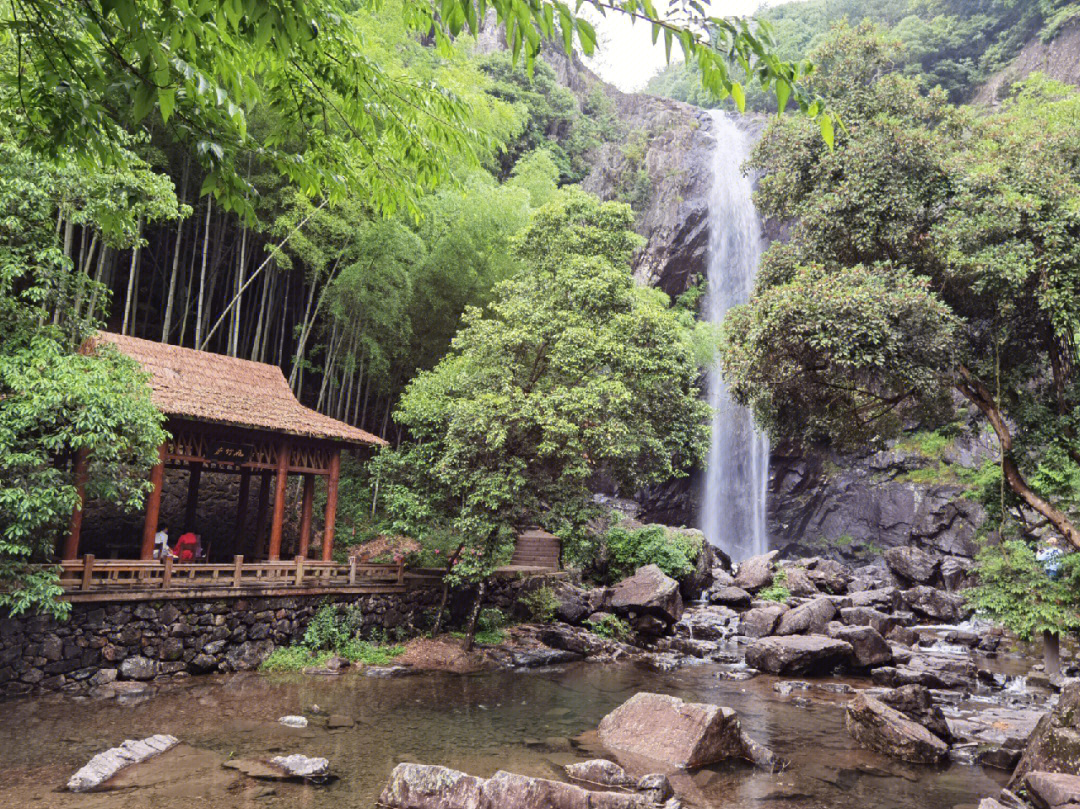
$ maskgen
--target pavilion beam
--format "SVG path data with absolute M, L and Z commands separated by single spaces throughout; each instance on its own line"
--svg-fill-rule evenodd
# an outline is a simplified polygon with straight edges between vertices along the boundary
M 248 504 L 250 493 L 250 485 L 251 469 L 242 466 L 240 473 L 239 494 L 238 498 L 235 529 L 234 551 L 244 551 L 244 532 L 247 519 Z
M 185 512 L 185 522 L 183 530 L 189 532 L 202 533 L 196 530 L 196 526 L 199 491 L 203 463 L 193 461 L 190 465 L 190 472 L 187 501 Z
M 260 556 L 263 552 L 263 544 L 266 532 L 267 514 L 271 479 L 269 473 L 263 472 L 260 476 L 260 486 L 256 527 L 255 546 L 253 550 L 256 557 Z
M 167 445 L 163 443 L 158 450 L 158 463 L 151 468 L 150 473 L 151 490 L 148 495 L 140 555 L 141 560 L 152 560 L 160 515 L 161 498 L 163 486 L 165 460 L 167 452 Z
M 278 451 L 273 518 L 272 519 L 268 555 L 268 560 L 277 562 L 280 558 L 284 517 L 288 470 L 291 451 L 291 446 L 288 439 L 284 439 L 279 443 Z
M 313 500 L 315 479 L 313 474 L 304 474 L 302 505 L 298 557 L 308 558 L 311 532 Z
M 85 487 L 88 476 L 88 458 L 86 449 L 81 449 L 76 452 L 74 463 L 73 476 L 78 498 L 78 503 L 74 509 L 70 520 L 68 533 L 63 546 L 62 555 L 62 560 L 74 560 L 78 558 L 78 554 L 82 520 L 85 501 Z
M 334 535 L 338 497 L 340 469 L 340 448 L 335 447 L 330 459 L 328 479 L 326 508 L 325 512 L 324 531 L 322 547 L 322 561 L 327 562 L 332 561 Z

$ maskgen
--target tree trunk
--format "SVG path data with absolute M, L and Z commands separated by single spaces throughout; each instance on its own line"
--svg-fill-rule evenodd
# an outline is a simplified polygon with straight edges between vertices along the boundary
M 134 298 L 138 277 L 138 263 L 141 244 L 141 237 L 144 219 L 140 216 L 137 227 L 136 242 L 132 250 L 128 283 L 121 332 L 126 335 L 129 331 L 129 327 L 134 325 L 134 313 L 135 303 Z
M 482 580 L 478 585 L 476 598 L 471 610 L 466 630 L 466 636 L 464 646 L 464 651 L 469 652 L 473 646 L 478 618 L 486 591 L 486 580 Z
M 179 270 L 184 221 L 179 219 L 176 230 L 176 242 L 174 247 L 170 280 L 168 288 L 166 305 L 163 320 L 161 336 L 161 343 L 168 343 L 175 299 L 175 293 Z M 187 188 L 189 164 L 185 158 L 181 187 L 180 201 L 182 205 L 185 200 Z
M 212 208 L 212 197 L 208 196 L 204 229 L 201 266 L 197 299 L 196 304 L 196 316 L 194 338 L 195 347 L 199 348 L 202 344 L 202 334 L 204 323 L 205 292 L 209 246 L 210 227 Z
M 1012 456 L 1013 445 L 1011 432 L 989 389 L 972 375 L 966 367 L 960 366 L 961 379 L 956 382 L 956 389 L 980 409 L 989 421 L 998 438 L 1002 459 L 1001 464 L 1005 482 L 1028 506 L 1040 514 L 1068 541 L 1076 548 L 1080 550 L 1080 531 L 1075 527 L 1064 513 L 1055 507 L 1028 486 Z
M 1060 642 L 1060 638 L 1058 634 L 1044 629 L 1043 636 L 1043 645 L 1045 674 L 1054 681 L 1061 677 Z

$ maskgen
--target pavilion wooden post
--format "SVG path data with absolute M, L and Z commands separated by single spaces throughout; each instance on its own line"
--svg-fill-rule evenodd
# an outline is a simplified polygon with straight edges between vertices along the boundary
M 74 480 L 79 501 L 71 516 L 68 533 L 62 551 L 62 560 L 73 560 L 78 557 L 78 553 L 85 496 L 85 487 L 88 475 L 88 458 L 86 449 L 79 449 L 76 454 L 74 461 Z
M 251 469 L 242 466 L 240 473 L 239 494 L 237 508 L 234 549 L 245 550 L 244 532 L 247 519 L 248 502 L 249 498 Z
M 298 556 L 306 558 L 309 552 L 311 529 L 315 477 L 309 473 L 304 475 L 299 543 Z
M 335 448 L 330 458 L 325 516 L 324 533 L 322 547 L 322 561 L 327 562 L 332 561 L 334 532 L 336 517 L 340 468 L 340 448 Z
M 270 477 L 268 473 L 263 472 L 260 477 L 260 489 L 259 494 L 255 541 L 253 552 L 257 558 L 263 551 L 263 544 L 265 537 L 267 514 L 270 486 Z
M 278 444 L 276 479 L 274 506 L 269 545 L 268 556 L 270 561 L 278 561 L 280 557 L 287 485 L 287 476 L 290 458 L 291 447 L 288 439 L 284 439 Z
M 197 533 L 202 533 L 196 529 L 196 525 L 198 502 L 198 497 L 202 468 L 202 462 L 192 462 L 190 465 L 190 474 L 187 500 L 185 514 L 185 523 L 182 530 Z
M 167 449 L 166 444 L 162 444 L 158 451 L 159 462 L 151 468 L 150 475 L 151 490 L 148 495 L 140 555 L 140 560 L 151 560 L 153 556 L 155 541 L 160 515 L 161 496 L 163 486 L 164 466 Z

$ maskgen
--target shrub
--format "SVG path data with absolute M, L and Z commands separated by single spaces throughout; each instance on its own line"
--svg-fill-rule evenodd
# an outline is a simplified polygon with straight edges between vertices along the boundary
M 474 636 L 474 643 L 480 645 L 497 645 L 505 641 L 506 633 L 500 629 L 490 629 L 488 630 L 478 630 Z M 461 631 L 455 631 L 450 633 L 452 637 L 460 639 L 465 639 L 468 633 Z
M 539 623 L 549 623 L 554 620 L 559 604 L 558 600 L 550 586 L 545 585 L 520 597 L 519 602 L 528 612 L 532 621 Z
M 632 629 L 626 621 L 614 615 L 606 615 L 596 621 L 585 621 L 586 624 L 592 632 L 601 637 L 613 640 L 622 641 L 629 639 L 632 634 Z
M 261 671 L 272 672 L 299 671 L 310 666 L 316 666 L 323 665 L 331 656 L 331 652 L 314 653 L 303 645 L 294 645 L 276 649 L 264 660 L 260 667 Z
M 775 573 L 772 583 L 766 588 L 762 590 L 758 593 L 758 598 L 764 600 L 785 603 L 790 599 L 791 594 L 786 586 L 787 580 L 787 571 L 783 568 L 779 568 Z
M 499 631 L 507 625 L 507 621 L 506 617 L 502 611 L 496 608 L 485 608 L 480 611 L 477 620 L 477 626 L 480 631 Z
M 340 656 L 352 662 L 360 662 L 366 665 L 387 665 L 395 658 L 404 653 L 405 649 L 401 645 L 386 646 L 358 639 L 354 639 L 347 642 L 339 651 Z
M 339 616 L 337 609 L 333 604 L 326 603 L 322 605 L 312 618 L 307 627 L 302 642 L 304 646 L 313 651 L 338 649 L 350 641 L 354 633 Z M 348 617 L 354 617 L 351 613 Z
M 642 566 L 656 564 L 669 576 L 676 579 L 684 577 L 693 571 L 703 545 L 702 538 L 669 531 L 662 525 L 652 525 L 634 529 L 616 525 L 609 530 L 606 537 L 606 545 L 616 573 L 621 576 L 629 575 Z

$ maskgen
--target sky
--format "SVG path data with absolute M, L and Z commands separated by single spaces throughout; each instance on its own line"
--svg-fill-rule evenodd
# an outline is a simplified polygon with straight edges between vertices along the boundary
M 605 18 L 594 13 L 590 18 L 597 30 L 599 43 L 598 52 L 586 62 L 600 77 L 627 93 L 641 90 L 649 79 L 666 65 L 662 38 L 652 46 L 650 27 L 640 20 L 634 25 L 628 17 L 610 12 Z M 760 7 L 779 4 L 782 0 L 712 0 L 708 7 L 710 16 L 743 16 L 751 14 Z M 672 51 L 672 61 L 681 61 L 681 50 L 675 45 Z

